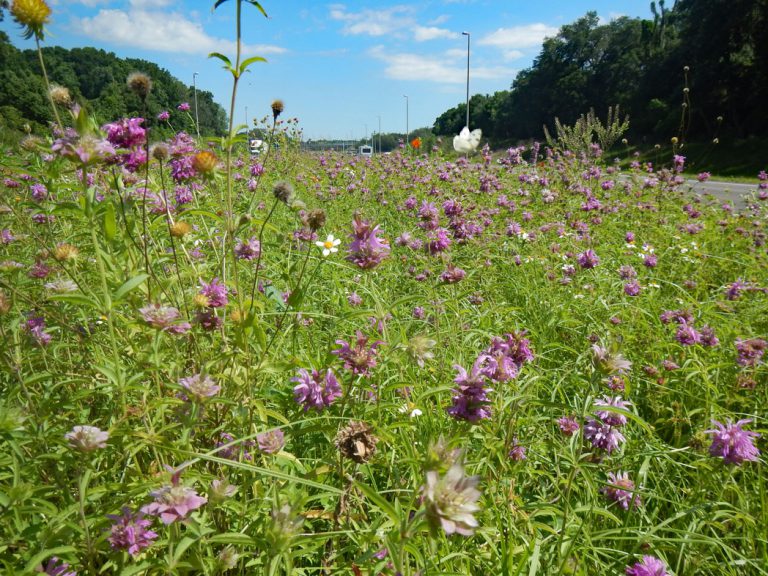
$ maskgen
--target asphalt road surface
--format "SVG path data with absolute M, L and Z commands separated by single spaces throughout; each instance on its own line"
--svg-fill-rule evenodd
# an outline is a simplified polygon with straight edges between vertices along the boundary
M 736 208 L 742 208 L 747 205 L 747 201 L 758 189 L 757 184 L 747 184 L 728 182 L 709 181 L 701 182 L 692 179 L 685 182 L 690 186 L 693 192 L 699 195 L 711 195 L 719 200 L 732 202 Z

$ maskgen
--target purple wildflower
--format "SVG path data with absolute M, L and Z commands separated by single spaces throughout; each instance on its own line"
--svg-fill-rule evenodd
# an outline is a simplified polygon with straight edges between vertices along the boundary
M 594 412 L 599 419 L 604 423 L 610 426 L 619 427 L 624 426 L 627 421 L 626 416 L 616 412 L 605 410 L 598 410 Z M 612 398 L 608 397 L 595 400 L 595 406 L 599 406 L 615 408 L 626 410 L 631 403 L 622 399 L 619 395 Z
M 196 374 L 191 376 L 179 379 L 179 383 L 188 393 L 192 400 L 197 401 L 202 401 L 215 395 L 221 390 L 221 386 L 217 385 L 213 379 L 206 375 Z
M 624 293 L 629 296 L 634 297 L 639 295 L 641 291 L 641 286 L 637 281 L 633 280 L 634 281 L 629 282 L 624 285 Z
M 260 256 L 261 250 L 260 242 L 256 238 L 252 237 L 248 241 L 240 239 L 235 247 L 234 251 L 237 258 L 244 260 L 255 260 Z
M 450 246 L 451 242 L 446 229 L 441 227 L 431 231 L 428 234 L 426 245 L 426 249 L 430 255 L 436 255 L 446 250 Z
M 754 367 L 761 363 L 764 352 L 768 346 L 768 342 L 759 338 L 751 338 L 753 339 L 742 340 L 740 339 L 736 340 L 735 345 L 738 354 L 737 363 L 742 366 L 749 367 Z
M 510 458 L 514 461 L 521 461 L 526 459 L 526 447 L 520 444 L 517 437 L 513 437 L 512 446 L 508 454 Z
M 206 305 L 211 308 L 222 307 L 228 303 L 227 292 L 227 287 L 219 282 L 218 278 L 213 278 L 213 280 L 208 284 L 201 282 L 201 289 L 199 294 L 206 298 Z
M 745 461 L 757 461 L 760 451 L 753 443 L 753 438 L 759 437 L 760 434 L 742 429 L 743 425 L 753 421 L 749 419 L 742 419 L 733 424 L 729 418 L 725 425 L 715 420 L 711 421 L 716 428 L 705 432 L 713 435 L 712 443 L 709 450 L 711 455 L 715 457 L 721 457 L 726 463 L 740 465 Z
M 622 265 L 618 271 L 620 278 L 624 280 L 629 280 L 637 278 L 637 273 L 635 269 L 630 265 Z
M 78 576 L 75 570 L 69 570 L 69 564 L 61 560 L 57 556 L 52 556 L 48 562 L 42 570 L 42 574 L 49 576 Z
M 48 191 L 44 184 L 37 183 L 30 186 L 30 190 L 32 198 L 37 202 L 40 202 L 44 200 L 48 197 Z
M 177 107 L 178 110 L 181 111 L 189 111 L 190 109 L 190 104 L 187 102 L 181 102 Z
M 114 146 L 120 148 L 132 148 L 142 146 L 146 141 L 146 130 L 140 125 L 144 122 L 144 118 L 124 118 L 119 121 L 107 124 L 101 127 L 106 132 L 107 140 Z
M 609 454 L 619 447 L 620 444 L 625 441 L 625 437 L 614 427 L 594 419 L 588 419 L 584 427 L 584 437 L 591 443 L 594 448 L 603 450 Z
M 70 446 L 84 452 L 90 452 L 107 447 L 106 443 L 109 438 L 109 433 L 101 430 L 97 427 L 86 425 L 73 426 L 73 429 L 65 435 L 65 439 L 69 442 Z
M 156 329 L 165 330 L 171 326 L 178 318 L 180 314 L 179 310 L 174 307 L 166 306 L 162 306 L 159 304 L 151 304 L 139 309 L 145 322 Z
M 42 317 L 30 316 L 24 324 L 24 329 L 28 332 L 37 345 L 44 346 L 48 345 L 53 337 L 45 331 L 45 321 Z
M 585 269 L 590 269 L 596 267 L 599 263 L 599 258 L 595 252 L 591 249 L 589 249 L 584 252 L 578 255 L 577 260 L 578 264 Z
M 743 280 L 739 279 L 732 283 L 728 288 L 725 295 L 727 299 L 732 301 L 737 300 L 740 296 L 743 290 L 746 286 L 746 284 Z
M 170 116 L 169 112 L 164 110 L 160 112 L 157 116 L 157 120 L 161 121 L 165 121 L 169 120 Z
M 645 554 L 641 562 L 636 563 L 632 566 L 626 566 L 626 576 L 667 576 L 666 565 L 659 559 Z
M 701 343 L 701 335 L 691 326 L 685 322 L 682 322 L 679 326 L 675 335 L 676 340 L 685 346 L 689 346 L 695 344 Z
M 311 408 L 321 411 L 325 408 L 330 406 L 337 398 L 341 397 L 342 393 L 339 383 L 336 377 L 329 368 L 324 377 L 316 370 L 312 370 L 311 374 L 305 369 L 299 369 L 299 375 L 290 380 L 298 383 L 294 388 L 294 397 L 296 402 L 303 405 L 305 412 Z
M 616 503 L 625 510 L 629 510 L 630 507 L 637 507 L 641 505 L 641 500 L 639 495 L 635 494 L 635 487 L 634 483 L 629 477 L 628 473 L 619 471 L 618 473 L 608 473 L 608 485 L 602 488 L 601 491 L 608 499 Z
M 701 328 L 700 332 L 700 336 L 701 344 L 708 347 L 714 347 L 719 345 L 719 340 L 716 336 L 713 329 L 710 326 L 706 325 Z
M 148 529 L 151 525 L 151 521 L 144 518 L 144 513 L 140 511 L 132 513 L 129 507 L 123 507 L 122 514 L 116 515 L 107 515 L 113 522 L 108 539 L 113 549 L 127 551 L 131 556 L 135 557 L 140 553 L 142 549 L 149 547 L 154 539 L 158 536 L 155 532 Z
M 368 222 L 362 219 L 359 215 L 355 215 L 353 222 L 353 233 L 349 236 L 352 240 L 348 248 L 348 254 L 347 259 L 363 269 L 372 269 L 378 266 L 390 253 L 390 249 L 389 242 L 385 239 L 378 237 L 379 229 L 378 225 L 373 226 Z
M 657 266 L 658 260 L 657 256 L 654 254 L 645 254 L 643 264 L 648 268 L 654 268 Z
M 440 276 L 441 281 L 450 284 L 456 283 L 464 279 L 467 273 L 462 269 L 457 267 L 452 264 L 448 264 L 446 270 L 443 271 Z
M 207 502 L 206 498 L 197 494 L 193 488 L 180 485 L 180 472 L 175 472 L 172 477 L 170 485 L 164 486 L 158 490 L 150 492 L 155 501 L 142 507 L 141 513 L 159 517 L 163 524 L 168 525 L 176 521 L 185 519 L 189 513 L 199 508 Z
M 357 336 L 354 348 L 346 340 L 336 340 L 336 344 L 340 344 L 341 348 L 332 351 L 331 353 L 337 355 L 344 363 L 344 367 L 357 375 L 370 376 L 370 369 L 376 366 L 377 347 L 384 342 L 376 340 L 368 347 L 368 338 L 359 331 L 355 332 Z
M 355 292 L 353 291 L 347 296 L 347 300 L 350 305 L 354 307 L 357 307 L 361 305 L 363 301 L 361 297 Z
M 267 454 L 274 454 L 279 452 L 285 445 L 285 439 L 283 431 L 280 429 L 274 429 L 257 435 L 257 443 L 260 451 Z
M 570 437 L 580 429 L 580 425 L 574 417 L 564 416 L 558 419 L 558 424 L 559 428 L 564 435 Z
M 481 359 L 477 359 L 469 374 L 461 365 L 453 365 L 458 372 L 454 382 L 459 385 L 454 389 L 453 404 L 447 410 L 448 414 L 458 419 L 474 422 L 491 417 L 490 403 L 487 394 L 491 390 L 485 387 L 485 375 L 482 370 Z

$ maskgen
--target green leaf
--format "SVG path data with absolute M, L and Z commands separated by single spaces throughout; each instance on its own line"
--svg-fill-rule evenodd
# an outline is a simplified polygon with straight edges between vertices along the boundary
M 230 71 L 233 75 L 237 76 L 238 74 L 234 69 L 231 62 L 227 57 L 220 53 L 214 52 L 208 54 L 208 58 L 216 58 L 220 60 L 224 63 L 224 68 Z
M 71 546 L 60 546 L 58 547 L 50 548 L 38 553 L 30 559 L 25 568 L 24 571 L 28 573 L 34 573 L 37 567 L 41 565 L 43 561 L 53 556 L 59 556 L 70 553 L 76 552 L 75 548 Z
M 106 207 L 103 222 L 104 233 L 106 238 L 109 242 L 113 241 L 116 235 L 116 217 L 114 205 L 110 202 Z
M 247 59 L 241 63 L 239 70 L 239 74 L 242 75 L 247 68 L 254 62 L 268 62 L 265 58 L 259 56 L 255 56 Z
M 268 16 L 264 9 L 258 1 L 254 0 L 246 0 L 246 1 L 254 6 L 262 13 L 264 17 L 268 18 Z M 219 0 L 219 3 L 225 1 L 227 0 Z
M 113 296 L 113 301 L 116 302 L 120 300 L 124 296 L 144 282 L 150 275 L 143 273 L 137 276 L 132 278 L 128 280 L 121 286 L 116 291 Z
M 400 521 L 399 515 L 395 507 L 391 504 L 372 488 L 365 484 L 359 482 L 355 482 L 355 486 L 377 507 L 386 514 L 393 524 L 398 525 Z
M 229 544 L 245 546 L 253 545 L 254 541 L 251 537 L 245 534 L 239 533 L 228 532 L 226 533 L 216 534 L 207 539 L 207 543 L 220 544 Z
M 212 9 L 212 12 L 216 10 L 220 5 L 227 1 L 228 0 L 217 0 L 214 5 Z
M 177 543 L 172 560 L 173 566 L 177 565 L 181 557 L 191 545 L 195 543 L 195 539 L 187 536 L 185 536 Z
M 57 301 L 74 304 L 90 307 L 98 309 L 101 305 L 99 301 L 93 297 L 81 293 L 75 292 L 73 293 L 56 294 L 48 297 L 49 300 L 53 301 Z

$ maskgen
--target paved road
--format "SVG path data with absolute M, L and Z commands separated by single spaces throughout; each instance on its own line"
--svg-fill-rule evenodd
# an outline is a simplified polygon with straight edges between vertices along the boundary
M 711 181 L 701 182 L 691 179 L 686 182 L 696 194 L 702 195 L 709 194 L 720 200 L 733 202 L 736 208 L 742 208 L 746 206 L 748 200 L 757 190 L 757 184 L 747 184 L 727 182 Z

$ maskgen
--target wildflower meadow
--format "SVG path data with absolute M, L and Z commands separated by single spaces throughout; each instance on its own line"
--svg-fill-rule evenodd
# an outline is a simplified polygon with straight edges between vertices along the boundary
M 756 175 L 753 193 L 740 204 L 696 196 L 683 179 L 684 153 L 655 166 L 620 157 L 596 143 L 581 150 L 532 143 L 492 153 L 476 130 L 429 149 L 405 144 L 394 154 L 363 157 L 304 150 L 290 107 L 276 100 L 262 124 L 269 137 L 259 154 L 251 154 L 237 125 L 222 139 L 197 138 L 193 121 L 160 140 L 152 134 L 169 116 L 118 118 L 101 124 L 54 86 L 48 94 L 57 119 L 48 135 L 30 135 L 0 160 L 0 363 L 0 573 L 10 575 L 298 574 L 303 575 L 768 575 L 768 483 L 764 459 L 768 412 L 768 251 L 766 247 L 768 175 Z M 42 37 L 47 16 L 42 0 L 15 1 L 10 11 L 31 36 Z M 152 90 L 152 79 L 139 71 L 126 79 L 126 90 L 146 101 Z M 221 55 L 236 94 L 239 78 L 253 61 L 238 55 L 234 63 Z M 257 2 L 236 0 L 239 11 L 261 9 Z

